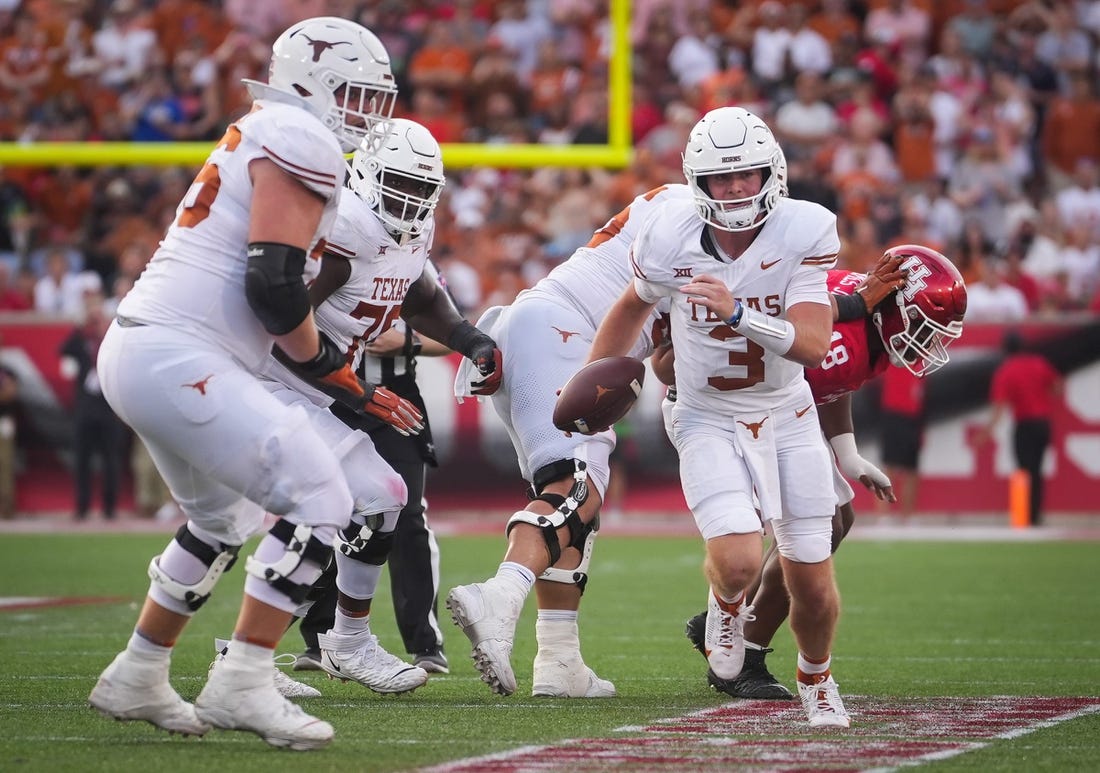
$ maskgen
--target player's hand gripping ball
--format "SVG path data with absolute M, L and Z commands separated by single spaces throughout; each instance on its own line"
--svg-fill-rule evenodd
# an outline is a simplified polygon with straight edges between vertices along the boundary
M 575 373 L 560 391 L 552 417 L 555 427 L 563 431 L 592 434 L 606 430 L 626 415 L 641 392 L 645 374 L 645 367 L 642 361 L 631 357 L 619 356 L 603 358 L 590 363 Z

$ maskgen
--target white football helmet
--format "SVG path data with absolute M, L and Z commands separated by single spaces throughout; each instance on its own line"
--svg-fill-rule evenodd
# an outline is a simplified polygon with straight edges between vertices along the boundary
M 441 150 L 439 144 L 425 127 L 411 120 L 398 118 L 391 121 L 392 129 L 380 148 L 375 149 L 364 143 L 352 158 L 349 187 L 373 209 L 392 234 L 419 235 L 437 204 L 445 182 Z
M 740 107 L 722 107 L 708 112 L 693 128 L 683 155 L 683 170 L 693 195 L 698 213 L 708 224 L 725 231 L 744 231 L 756 227 L 769 217 L 779 198 L 787 195 L 787 167 L 785 157 L 769 127 L 757 116 Z M 711 198 L 705 177 L 709 175 L 744 171 L 751 169 L 764 169 L 761 190 L 756 196 L 741 199 L 717 200 Z
M 255 98 L 268 98 L 289 95 L 304 103 L 336 136 L 345 152 L 352 152 L 366 139 L 375 146 L 380 145 L 387 132 L 398 92 L 386 49 L 374 34 L 359 24 L 337 17 L 316 17 L 299 22 L 282 33 L 273 44 L 268 84 L 244 80 Z

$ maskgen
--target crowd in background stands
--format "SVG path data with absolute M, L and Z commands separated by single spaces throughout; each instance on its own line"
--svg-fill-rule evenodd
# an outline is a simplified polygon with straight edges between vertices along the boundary
M 569 255 L 637 194 L 667 182 L 683 182 L 680 154 L 692 125 L 712 107 L 739 103 L 768 120 L 787 152 L 791 196 L 820 202 L 839 214 L 845 266 L 865 270 L 891 243 L 918 242 L 938 248 L 956 262 L 970 286 L 968 322 L 1003 321 L 1100 309 L 1100 2 L 1084 0 L 806 0 L 633 0 L 630 32 L 633 48 L 632 126 L 637 158 L 629 169 L 452 170 L 439 210 L 435 255 L 466 313 L 508 301 Z M 402 91 L 397 112 L 425 123 L 442 143 L 603 143 L 607 140 L 608 0 L 464 0 L 423 2 L 328 0 L 0 0 L 0 141 L 214 141 L 249 102 L 240 78 L 265 79 L 271 40 L 294 20 L 324 14 L 355 19 L 374 31 L 387 46 Z M 0 309 L 80 318 L 90 299 L 116 304 L 146 264 L 196 170 L 179 168 L 7 168 L 0 170 Z

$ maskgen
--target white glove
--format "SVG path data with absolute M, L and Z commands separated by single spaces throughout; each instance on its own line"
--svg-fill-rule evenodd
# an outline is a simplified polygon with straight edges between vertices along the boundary
M 859 454 L 853 433 L 845 433 L 828 439 L 834 451 L 839 469 L 847 478 L 858 480 L 880 500 L 896 502 L 892 489 L 892 483 L 886 474 Z

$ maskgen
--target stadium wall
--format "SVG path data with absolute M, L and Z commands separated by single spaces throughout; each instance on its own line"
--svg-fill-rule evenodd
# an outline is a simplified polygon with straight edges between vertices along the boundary
M 1007 476 L 1012 472 L 1011 423 L 1003 422 L 992 445 L 978 445 L 974 434 L 988 416 L 988 383 L 998 361 L 1003 326 L 971 325 L 952 349 L 952 363 L 931 377 L 928 390 L 928 424 L 921 459 L 922 480 L 917 510 L 934 514 L 1000 512 L 1007 509 Z M 24 468 L 16 481 L 21 511 L 71 509 L 72 482 L 69 476 L 72 387 L 60 375 L 57 348 L 72 327 L 61 322 L 0 322 L 4 345 L 0 358 L 21 377 L 22 405 L 19 427 Z M 441 466 L 430 474 L 428 494 L 434 510 L 511 507 L 523 491 L 514 453 L 505 430 L 489 404 L 470 400 L 458 404 L 451 393 L 458 357 L 422 359 L 418 372 L 431 420 Z M 1020 328 L 1029 347 L 1043 351 L 1067 376 L 1065 400 L 1055 417 L 1055 440 L 1046 460 L 1048 512 L 1096 514 L 1100 500 L 1100 365 L 1100 320 L 1084 320 L 1029 324 Z M 619 453 L 628 475 L 628 509 L 659 511 L 685 509 L 678 485 L 676 456 L 661 427 L 660 404 L 664 388 L 651 376 L 625 427 Z M 869 458 L 877 460 L 879 444 L 875 434 L 878 388 L 873 382 L 858 395 L 854 411 L 860 445 Z M 868 495 L 861 491 L 856 505 L 864 510 L 873 506 Z

